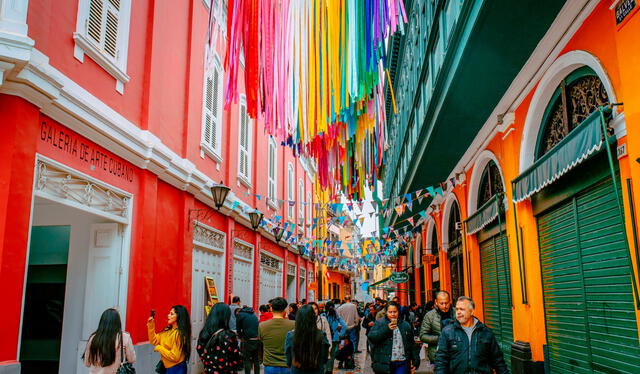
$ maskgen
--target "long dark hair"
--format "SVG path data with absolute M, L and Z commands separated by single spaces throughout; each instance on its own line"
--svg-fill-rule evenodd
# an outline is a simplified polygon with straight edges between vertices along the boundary
M 230 329 L 229 324 L 231 313 L 230 307 L 227 304 L 219 302 L 214 305 L 210 311 L 205 322 L 205 324 L 199 334 L 198 345 L 205 346 L 209 341 L 212 335 L 216 332 L 221 329 L 225 331 Z
M 185 357 L 185 361 L 189 360 L 191 348 L 191 323 L 188 311 L 184 306 L 180 305 L 173 305 L 172 308 L 177 316 L 176 322 L 178 331 L 180 348 Z M 172 326 L 167 326 L 163 331 L 171 330 Z
M 116 340 L 121 332 L 122 327 L 119 312 L 115 309 L 111 308 L 104 311 L 101 316 L 97 330 L 90 336 L 92 337 L 88 355 L 88 363 L 94 366 L 105 367 L 112 365 L 115 360 L 116 356 Z
M 331 301 L 329 301 L 325 306 L 326 313 L 328 318 L 330 317 L 333 318 L 337 318 L 337 314 L 335 308 L 335 304 Z
M 293 355 L 294 359 L 293 364 L 296 368 L 303 370 L 312 370 L 317 368 L 319 364 L 321 350 L 323 342 L 323 333 L 317 328 L 316 317 L 314 310 L 310 305 L 305 305 L 297 311 L 295 324 L 295 328 L 293 334 Z

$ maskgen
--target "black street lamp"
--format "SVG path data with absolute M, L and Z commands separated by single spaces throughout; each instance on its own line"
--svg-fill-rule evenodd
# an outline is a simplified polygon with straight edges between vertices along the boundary
M 278 228 L 280 227 L 275 227 L 273 230 L 273 232 L 277 245 L 280 241 L 284 233 L 284 229 Z
M 220 183 L 211 187 L 212 196 L 217 210 L 218 210 L 223 206 L 228 194 L 230 190 L 230 188 L 224 185 L 222 181 Z
M 263 214 L 256 210 L 249 213 L 249 217 L 251 222 L 251 225 L 254 231 L 257 230 L 263 218 Z

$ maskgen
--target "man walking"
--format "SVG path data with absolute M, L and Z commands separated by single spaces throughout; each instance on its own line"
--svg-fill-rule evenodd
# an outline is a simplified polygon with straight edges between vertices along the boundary
M 441 331 L 453 318 L 453 315 L 451 309 L 451 302 L 449 294 L 447 291 L 439 291 L 436 295 L 436 307 L 426 313 L 423 319 L 419 334 L 421 341 L 428 344 L 428 355 L 429 361 L 433 364 L 435 362 L 437 346 Z
M 294 329 L 295 321 L 287 319 L 285 310 L 288 305 L 287 300 L 281 297 L 277 297 L 272 300 L 271 305 L 273 318 L 259 324 L 258 333 L 259 338 L 263 346 L 263 354 L 264 374 L 286 374 L 291 373 L 286 364 L 285 348 L 285 339 L 288 332 Z
M 240 310 L 236 318 L 236 324 L 238 336 L 241 342 L 241 347 L 243 358 L 244 368 L 245 374 L 250 374 L 253 366 L 254 373 L 259 374 L 260 372 L 260 364 L 259 359 L 260 343 L 258 336 L 259 321 L 258 318 L 251 307 L 245 307 Z
M 239 296 L 234 296 L 231 305 L 230 304 L 231 314 L 229 324 L 231 330 L 236 331 L 236 310 L 241 309 L 240 298 Z
M 347 333 L 354 347 L 353 353 L 357 351 L 356 344 L 357 338 L 356 333 L 357 335 L 356 329 L 359 325 L 360 320 L 358 312 L 356 305 L 351 302 L 351 296 L 345 296 L 345 301 L 337 310 L 339 317 L 341 317 L 347 326 Z
M 475 305 L 472 299 L 466 296 L 462 296 L 457 299 L 455 310 L 457 320 L 443 328 L 440 336 L 436 356 L 435 374 L 489 373 L 494 371 L 498 374 L 509 374 L 502 352 L 492 331 L 473 316 Z

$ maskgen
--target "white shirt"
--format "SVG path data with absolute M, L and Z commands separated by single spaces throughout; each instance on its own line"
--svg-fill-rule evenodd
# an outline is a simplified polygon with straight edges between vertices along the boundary
M 404 347 L 402 337 L 400 330 L 396 327 L 393 331 L 393 339 L 392 348 L 391 361 L 404 361 L 406 360 Z

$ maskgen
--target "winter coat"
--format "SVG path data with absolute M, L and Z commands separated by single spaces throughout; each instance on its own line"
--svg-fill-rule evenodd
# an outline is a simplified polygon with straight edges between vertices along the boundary
M 508 374 L 509 372 L 504 359 L 503 354 L 492 331 L 478 320 L 471 337 L 471 345 L 468 336 L 457 320 L 443 328 L 438 344 L 438 349 L 436 354 L 435 369 L 435 374 L 450 374 L 467 373 L 490 374 L 495 370 L 497 374 Z
M 253 338 L 258 338 L 258 330 L 259 322 L 258 318 L 251 307 L 243 307 L 239 312 L 236 318 L 236 325 L 238 336 L 241 339 L 247 340 Z
M 435 362 L 438 341 L 442 330 L 440 314 L 436 307 L 428 312 L 424 316 L 419 335 L 422 342 L 427 343 L 428 345 L 428 356 L 431 363 Z M 452 319 L 454 319 L 450 308 L 449 312 Z
M 393 332 L 388 326 L 390 320 L 386 317 L 375 322 L 368 334 L 368 339 L 372 346 L 371 351 L 372 368 L 375 373 L 390 373 L 390 369 L 393 341 Z M 406 359 L 411 362 L 411 365 L 417 368 L 420 364 L 419 349 L 417 344 L 415 344 L 411 327 L 408 322 L 398 320 L 398 328 L 401 333 Z
M 347 327 L 345 323 L 339 316 L 333 317 L 326 315 L 328 321 L 331 327 L 332 342 L 338 342 L 342 336 L 346 335 Z M 338 332 L 338 326 L 341 326 L 340 330 Z
M 231 330 L 221 330 L 214 333 L 207 341 L 199 340 L 196 349 L 203 364 L 205 373 L 234 374 L 243 368 L 243 363 L 236 333 Z

